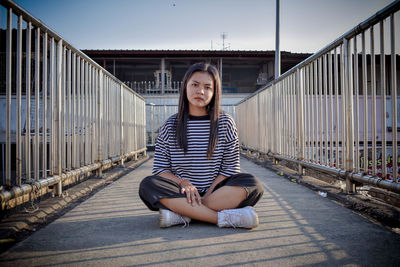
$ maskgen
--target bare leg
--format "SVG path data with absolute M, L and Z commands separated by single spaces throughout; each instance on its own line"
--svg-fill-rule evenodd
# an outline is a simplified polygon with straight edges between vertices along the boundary
M 217 224 L 218 218 L 217 212 L 211 209 L 204 205 L 197 205 L 193 206 L 187 202 L 186 198 L 173 198 L 169 199 L 167 198 L 163 198 L 159 202 L 169 209 L 179 214 L 190 218 L 207 222 Z
M 247 191 L 243 187 L 237 186 L 224 186 L 214 192 L 205 199 L 203 201 L 203 205 L 197 205 L 193 206 L 187 202 L 186 198 L 170 198 L 172 199 L 165 198 L 160 200 L 160 203 L 169 209 L 181 215 L 194 219 L 198 220 L 212 223 L 217 224 L 218 220 L 218 216 L 217 212 L 224 209 L 232 209 L 237 207 L 247 196 Z
M 218 189 L 211 194 L 205 199 L 203 200 L 203 204 L 209 208 L 215 211 L 220 211 L 226 209 L 233 209 L 237 207 L 240 203 L 246 199 L 247 195 L 247 191 L 243 187 L 237 186 L 225 186 Z

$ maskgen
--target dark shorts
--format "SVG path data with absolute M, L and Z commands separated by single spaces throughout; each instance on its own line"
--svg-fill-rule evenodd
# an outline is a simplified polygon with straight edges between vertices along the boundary
M 139 195 L 143 202 L 150 210 L 157 211 L 161 208 L 165 208 L 159 201 L 160 199 L 167 198 L 185 198 L 187 195 L 180 193 L 180 186 L 173 181 L 159 176 L 148 176 L 141 181 L 139 189 Z M 241 173 L 228 177 L 215 186 L 214 191 L 224 186 L 242 186 L 247 192 L 247 198 L 239 204 L 238 208 L 249 206 L 254 206 L 262 197 L 264 190 L 262 184 L 257 178 L 250 174 Z

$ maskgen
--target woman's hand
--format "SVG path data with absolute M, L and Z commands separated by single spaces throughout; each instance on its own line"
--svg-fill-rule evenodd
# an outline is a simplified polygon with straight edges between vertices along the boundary
M 187 202 L 193 206 L 197 203 L 199 205 L 201 205 L 201 198 L 196 187 L 191 184 L 189 180 L 184 180 L 179 183 L 179 184 L 181 188 L 181 192 L 186 194 Z

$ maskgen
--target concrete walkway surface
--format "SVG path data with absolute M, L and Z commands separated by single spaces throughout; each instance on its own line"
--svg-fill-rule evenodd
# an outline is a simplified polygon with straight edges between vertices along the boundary
M 197 222 L 192 223 L 186 229 L 179 226 L 163 229 L 158 228 L 158 213 L 148 210 L 140 200 L 137 192 L 141 179 L 151 173 L 152 160 L 148 161 L 137 169 L 111 184 L 52 223 L 35 233 L 0 256 L 0 266 L 233 266 L 305 266 L 400 266 L 400 236 L 380 226 L 375 224 L 330 200 L 304 187 L 279 176 L 272 172 L 242 158 L 241 161 L 243 172 L 252 173 L 261 179 L 265 187 L 264 197 L 256 206 L 260 221 L 260 226 L 252 230 L 225 228 L 221 229 L 213 225 Z

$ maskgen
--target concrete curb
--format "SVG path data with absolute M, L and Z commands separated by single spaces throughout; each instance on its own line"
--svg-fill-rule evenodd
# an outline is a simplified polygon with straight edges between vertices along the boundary
M 126 162 L 124 167 L 120 166 L 115 167 L 103 172 L 102 177 L 93 176 L 86 180 L 63 191 L 62 197 L 49 197 L 37 203 L 32 202 L 30 207 L 24 207 L 0 221 L 0 254 L 16 243 L 22 240 L 34 232 L 48 224 L 101 189 L 135 169 L 151 158 L 149 155 L 140 158 L 136 161 L 132 161 Z

